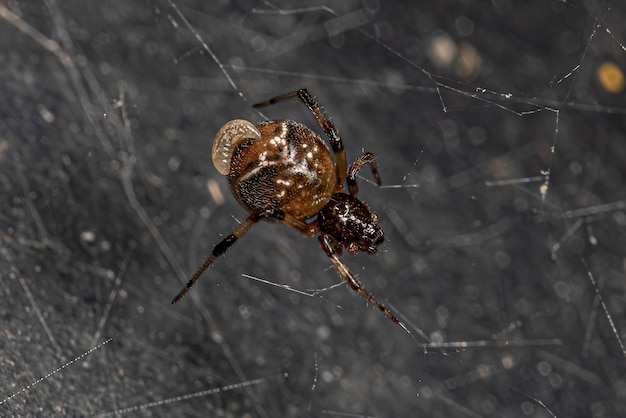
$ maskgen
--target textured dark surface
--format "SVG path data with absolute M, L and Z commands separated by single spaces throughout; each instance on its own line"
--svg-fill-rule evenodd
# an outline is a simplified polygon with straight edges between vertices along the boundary
M 290 2 L 220 1 L 5 1 L 0 16 L 0 369 L 0 416 L 94 415 L 117 411 L 130 415 L 261 417 L 343 416 L 514 417 L 626 416 L 625 298 L 626 94 L 605 92 L 596 72 L 605 61 L 626 69 L 626 10 L 622 1 L 495 1 L 309 2 L 306 10 L 288 12 Z M 316 239 L 307 239 L 283 226 L 260 222 L 209 270 L 183 300 L 172 306 L 169 302 L 213 247 L 247 214 L 229 193 L 226 180 L 211 166 L 211 141 L 221 125 L 229 119 L 294 119 L 323 134 L 306 108 L 295 100 L 254 111 L 249 105 L 302 86 L 314 93 L 342 134 L 349 164 L 365 150 L 375 153 L 385 189 L 373 186 L 368 169 L 361 172 L 360 196 L 378 215 L 386 239 L 376 255 L 343 256 L 371 293 L 405 321 L 410 335 L 363 301 L 342 283 Z M 70 362 L 104 341 L 110 341 L 75 362 Z M 445 50 L 461 54 L 446 61 Z

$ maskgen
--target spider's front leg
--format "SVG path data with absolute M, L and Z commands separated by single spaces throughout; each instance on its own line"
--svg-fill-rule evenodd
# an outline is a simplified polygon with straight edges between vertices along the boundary
M 380 187 L 382 185 L 380 176 L 378 172 L 377 166 L 374 155 L 370 152 L 365 152 L 362 156 L 356 159 L 350 166 L 347 173 L 347 181 L 348 189 L 350 193 L 353 197 L 358 198 L 358 186 L 356 181 L 356 177 L 361 168 L 366 164 L 369 164 L 376 184 Z
M 194 274 L 185 286 L 171 302 L 173 304 L 179 301 L 195 283 L 201 275 L 217 258 L 223 254 L 262 217 L 258 214 L 250 214 L 242 223 L 235 227 L 231 233 L 219 243 L 215 246 L 211 254 L 210 254 L 202 265 Z
M 322 234 L 318 237 L 322 247 L 341 275 L 343 279 L 347 281 L 351 288 L 373 305 L 381 311 L 384 315 L 395 323 L 404 327 L 398 319 L 385 307 L 380 303 L 365 289 L 360 281 L 341 260 L 340 257 L 342 253 L 342 244 L 330 235 L 326 234 Z

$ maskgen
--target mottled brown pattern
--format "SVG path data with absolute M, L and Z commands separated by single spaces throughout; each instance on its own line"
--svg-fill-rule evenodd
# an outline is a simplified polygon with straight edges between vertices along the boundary
M 318 135 L 305 126 L 293 121 L 271 121 L 256 125 L 262 135 L 260 139 L 242 142 L 233 155 L 228 177 L 233 194 L 240 204 L 251 213 L 262 213 L 278 209 L 299 219 L 307 219 L 315 215 L 326 205 L 335 189 L 336 170 L 330 151 Z
M 335 193 L 326 206 L 319 212 L 317 220 L 318 227 L 321 233 L 325 233 L 330 235 L 347 249 L 351 253 L 356 253 L 360 251 L 364 251 L 374 254 L 377 250 L 377 246 L 383 242 L 384 238 L 384 234 L 382 229 L 377 224 L 378 219 L 376 214 L 368 210 L 367 206 L 358 199 L 350 195 L 343 193 Z

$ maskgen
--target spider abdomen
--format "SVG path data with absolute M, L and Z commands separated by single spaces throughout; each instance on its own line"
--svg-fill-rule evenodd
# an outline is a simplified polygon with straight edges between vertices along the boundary
M 292 121 L 269 121 L 256 125 L 262 136 L 258 139 L 248 138 L 241 142 L 234 151 L 231 162 L 228 177 L 233 194 L 242 206 L 252 213 L 270 213 L 278 210 L 303 220 L 314 216 L 326 205 L 336 188 L 336 169 L 329 149 L 319 136 L 305 126 Z

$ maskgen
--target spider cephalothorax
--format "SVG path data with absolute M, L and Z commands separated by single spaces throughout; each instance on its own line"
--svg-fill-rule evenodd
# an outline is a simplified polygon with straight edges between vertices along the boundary
M 317 224 L 320 232 L 331 236 L 344 246 L 348 252 L 354 254 L 360 251 L 364 251 L 374 254 L 377 250 L 377 246 L 383 242 L 384 238 L 383 230 L 377 225 L 378 217 L 374 212 L 370 212 L 365 204 L 358 199 L 344 193 L 334 193 L 327 205 L 318 213 Z
M 398 319 L 364 289 L 361 283 L 340 258 L 344 248 L 350 253 L 364 252 L 375 253 L 384 239 L 383 231 L 378 225 L 378 218 L 358 197 L 357 174 L 364 165 L 369 164 L 377 185 L 381 184 L 373 154 L 366 152 L 348 167 L 342 141 L 336 129 L 306 89 L 301 89 L 253 105 L 260 107 L 298 97 L 309 109 L 326 134 L 335 157 L 335 162 L 328 147 L 320 137 L 306 126 L 290 120 L 262 122 L 256 125 L 244 120 L 230 120 L 218 131 L 213 146 L 212 157 L 216 169 L 228 178 L 232 193 L 240 204 L 251 214 L 216 246 L 206 260 L 172 302 L 177 302 L 216 258 L 224 253 L 257 222 L 262 219 L 281 223 L 297 230 L 307 236 L 318 235 L 321 246 L 341 275 L 353 289 L 384 313 L 388 318 L 402 326 Z M 349 190 L 345 194 L 344 182 Z

